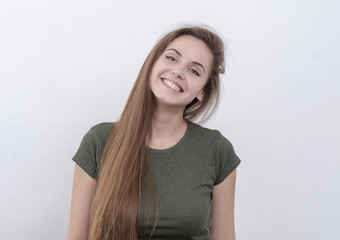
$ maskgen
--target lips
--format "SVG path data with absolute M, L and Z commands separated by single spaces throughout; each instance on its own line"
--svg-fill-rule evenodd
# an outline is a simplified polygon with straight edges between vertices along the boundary
M 169 79 L 165 78 L 161 78 L 161 80 L 163 83 L 164 84 L 168 87 L 177 92 L 183 92 L 183 89 L 175 82 Z

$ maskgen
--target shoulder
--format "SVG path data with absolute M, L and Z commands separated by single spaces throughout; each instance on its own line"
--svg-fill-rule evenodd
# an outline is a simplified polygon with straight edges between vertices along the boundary
M 92 127 L 90 129 L 87 134 L 91 138 L 99 142 L 100 143 L 105 144 L 109 137 L 111 132 L 115 125 L 115 123 L 111 122 L 104 122 L 95 125 Z
M 78 152 L 84 152 L 91 153 L 92 156 L 95 156 L 96 159 L 99 158 L 101 153 L 105 146 L 114 127 L 114 123 L 110 122 L 105 122 L 103 123 L 97 124 L 92 127 L 87 131 L 82 140 L 80 146 L 78 150 Z
M 107 141 L 114 126 L 114 123 L 110 123 L 106 122 L 107 123 L 101 123 L 94 126 L 89 129 L 83 138 L 79 147 L 76 153 L 72 159 L 86 172 L 93 178 L 95 179 L 98 166 L 99 166 L 102 154 Z
M 207 156 L 206 158 L 212 160 L 209 162 L 213 163 L 214 169 L 214 186 L 222 182 L 239 164 L 240 160 L 236 154 L 232 144 L 227 138 L 223 136 L 219 130 L 207 128 L 194 123 L 190 124 L 190 131 L 191 143 L 194 147 L 195 151 L 203 156 Z
M 198 124 L 193 122 L 189 122 L 189 125 L 188 125 L 192 132 L 193 132 L 197 134 L 202 134 L 206 135 L 211 136 L 217 135 L 219 132 L 218 130 L 212 129 L 205 127 L 202 126 Z
M 113 128 L 115 124 L 114 122 L 103 122 L 98 124 L 97 124 L 91 127 L 90 130 L 91 132 L 96 134 L 99 135 L 104 135 L 108 133 L 110 133 Z
M 231 146 L 231 142 L 224 136 L 222 134 L 219 130 L 215 129 L 211 129 L 200 125 L 195 123 L 190 123 L 189 125 L 191 129 L 191 132 L 193 137 L 197 137 L 197 139 L 202 139 L 202 141 L 209 142 L 217 145 L 221 145 L 225 147 Z

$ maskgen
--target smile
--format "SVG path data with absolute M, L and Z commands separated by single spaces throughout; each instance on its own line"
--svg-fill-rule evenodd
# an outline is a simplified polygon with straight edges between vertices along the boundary
M 177 92 L 181 92 L 183 91 L 181 87 L 180 87 L 176 84 L 169 80 L 165 79 L 161 78 L 163 79 L 161 79 L 164 84 L 170 88 L 176 91 Z

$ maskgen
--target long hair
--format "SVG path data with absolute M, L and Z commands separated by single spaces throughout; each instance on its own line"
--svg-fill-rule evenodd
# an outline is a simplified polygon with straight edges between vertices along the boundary
M 89 240 L 137 240 L 139 231 L 138 225 L 141 213 L 142 193 L 145 188 L 151 187 L 155 204 L 153 210 L 154 232 L 157 222 L 158 210 L 155 183 L 146 147 L 146 139 L 151 131 L 151 121 L 155 104 L 155 98 L 151 90 L 149 81 L 152 69 L 155 62 L 173 40 L 182 35 L 189 35 L 201 40 L 206 44 L 213 54 L 213 61 L 211 73 L 204 87 L 204 97 L 202 101 L 195 99 L 185 107 L 183 118 L 191 121 L 208 118 L 214 111 L 218 103 L 220 88 L 220 73 L 224 73 L 224 44 L 220 37 L 212 30 L 206 27 L 190 26 L 185 26 L 168 33 L 156 44 L 147 57 L 142 67 L 130 94 L 125 107 L 119 120 L 111 133 L 103 153 L 99 170 L 97 186 L 92 206 L 90 224 Z

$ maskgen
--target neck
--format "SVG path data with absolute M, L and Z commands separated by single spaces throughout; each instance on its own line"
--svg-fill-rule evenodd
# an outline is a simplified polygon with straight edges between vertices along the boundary
M 159 149 L 163 149 L 168 148 L 174 145 L 182 138 L 186 131 L 187 127 L 187 121 L 183 117 L 183 109 L 167 107 L 168 108 L 156 107 L 153 114 L 152 121 L 151 132 L 147 139 L 147 145 L 152 148 Z

